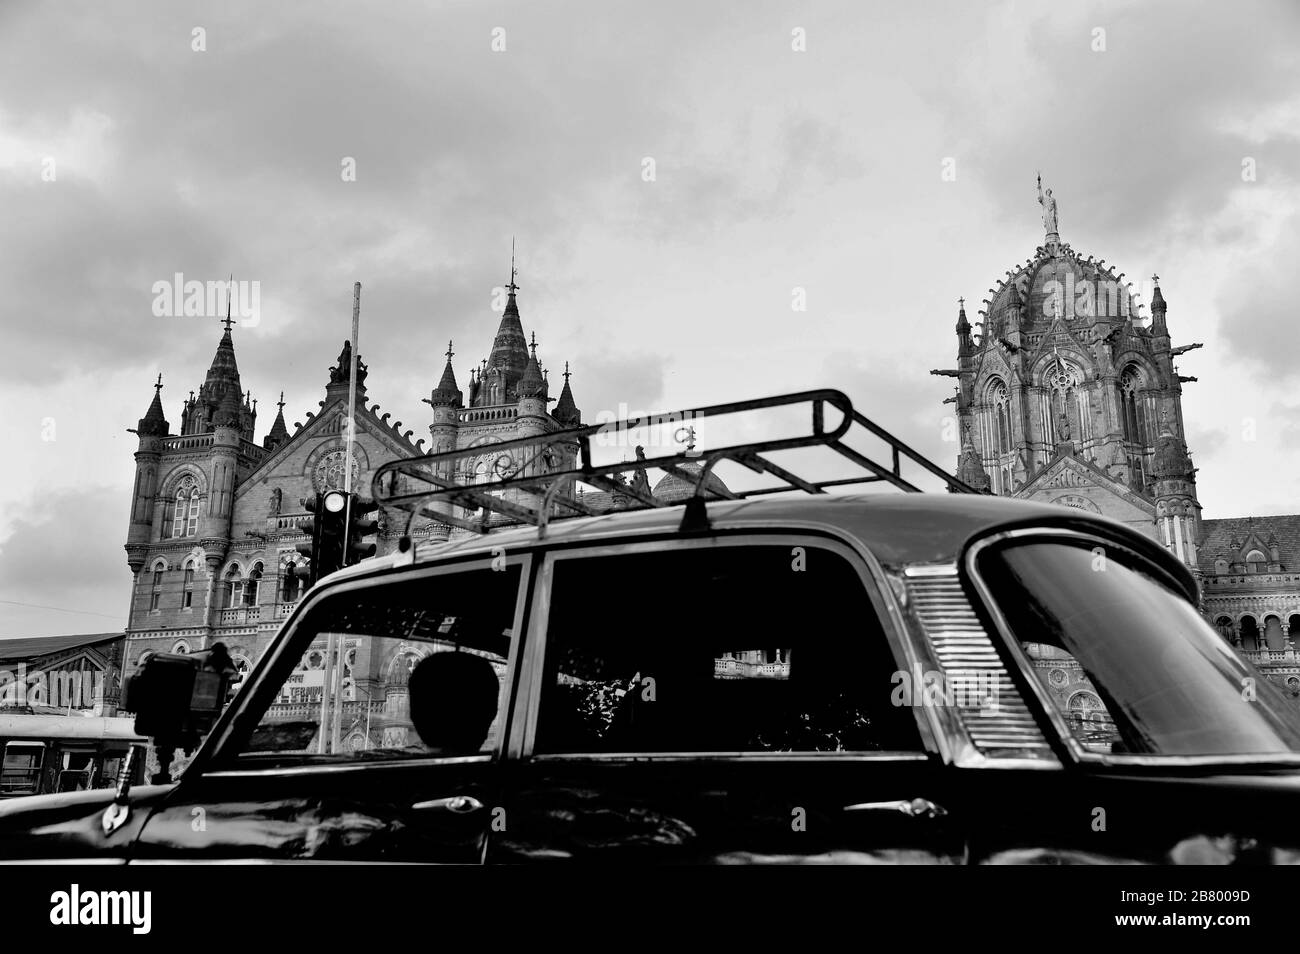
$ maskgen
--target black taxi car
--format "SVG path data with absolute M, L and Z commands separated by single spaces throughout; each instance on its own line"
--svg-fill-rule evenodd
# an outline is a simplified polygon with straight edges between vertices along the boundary
M 548 521 L 557 499 L 592 508 L 535 475 L 564 472 L 563 456 L 533 470 L 517 458 L 498 485 L 458 485 L 440 454 L 381 471 L 389 502 L 460 526 L 502 511 L 533 525 L 413 547 L 342 570 L 312 588 L 174 783 L 12 800 L 0 805 L 0 857 L 6 860 L 158 862 L 199 860 L 493 863 L 1121 863 L 1290 862 L 1300 858 L 1300 718 L 1291 701 L 1235 654 L 1198 614 L 1192 574 L 1154 541 L 1118 523 L 1081 511 L 973 494 L 949 476 L 950 494 L 846 494 L 773 463 L 773 452 L 818 444 L 862 465 L 874 479 L 904 487 L 899 457 L 937 469 L 855 412 L 839 392 L 811 392 L 771 402 L 812 402 L 815 441 L 735 445 L 696 458 L 644 460 L 696 484 L 688 503 Z M 727 458 L 809 493 L 797 499 L 741 494 L 709 479 L 714 464 Z M 586 428 L 554 437 L 577 451 L 569 475 L 639 501 L 646 493 L 590 461 Z M 892 464 L 882 465 L 844 443 L 844 430 L 822 423 L 829 407 L 891 444 Z M 423 476 L 448 507 L 408 485 Z

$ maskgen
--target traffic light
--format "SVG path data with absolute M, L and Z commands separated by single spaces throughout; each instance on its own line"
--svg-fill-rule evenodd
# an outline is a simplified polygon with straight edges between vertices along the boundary
M 306 587 L 314 585 L 319 579 L 344 566 L 347 495 L 340 491 L 329 491 L 303 500 L 303 506 L 312 516 L 300 527 L 310 540 L 296 545 L 297 552 L 310 561 L 301 573 Z
M 302 501 L 303 506 L 312 516 L 299 527 L 307 535 L 308 540 L 296 546 L 296 550 L 305 559 L 297 564 L 296 572 L 302 578 L 304 590 L 313 586 L 318 579 L 323 508 L 321 500 L 322 495 L 318 493 Z
M 377 534 L 379 506 L 373 501 L 365 500 L 353 494 L 349 511 L 346 548 L 343 565 L 352 565 L 376 554 L 377 540 L 373 539 L 368 541 L 367 538 Z
M 341 491 L 331 490 L 321 495 L 321 508 L 316 519 L 320 527 L 319 540 L 319 562 L 316 576 L 317 580 L 345 566 L 347 531 L 346 525 L 349 495 Z

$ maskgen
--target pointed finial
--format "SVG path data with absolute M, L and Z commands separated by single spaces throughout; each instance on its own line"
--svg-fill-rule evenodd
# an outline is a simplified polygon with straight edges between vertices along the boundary
M 536 354 L 537 344 L 536 342 L 535 331 L 531 333 L 530 348 L 532 352 L 534 360 L 536 358 Z
M 567 385 L 570 374 L 569 361 L 565 361 L 565 369 L 563 375 Z
M 233 271 L 227 287 L 227 313 L 224 322 L 225 328 L 228 333 L 232 324 L 231 313 L 231 294 L 233 290 Z
M 959 297 L 959 308 L 964 309 L 964 297 Z
M 162 387 L 162 377 L 161 373 L 159 373 L 155 387 L 156 391 L 160 391 Z
M 516 278 L 517 274 L 515 260 L 515 237 L 512 235 L 511 277 L 509 285 L 507 287 L 510 293 L 513 294 L 519 289 L 516 283 Z
M 279 400 L 277 405 L 281 412 L 285 403 L 284 400 L 284 393 L 285 392 L 281 391 Z
M 449 362 L 454 355 L 453 346 L 453 341 L 449 340 L 447 353 L 445 353 Z
M 1153 283 L 1158 287 L 1159 278 L 1157 274 L 1153 274 L 1152 279 Z

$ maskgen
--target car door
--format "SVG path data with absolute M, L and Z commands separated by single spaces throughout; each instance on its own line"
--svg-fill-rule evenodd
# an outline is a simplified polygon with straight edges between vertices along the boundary
M 133 860 L 225 858 L 478 863 L 482 858 L 485 834 L 499 799 L 501 753 L 525 610 L 528 556 L 419 569 L 341 584 L 319 594 L 280 638 L 240 696 L 241 710 L 224 718 L 166 803 L 149 817 L 133 850 Z
M 541 567 L 528 658 L 518 758 L 508 764 L 502 817 L 489 836 L 489 861 L 510 862 L 565 859 L 596 863 L 654 862 L 959 861 L 964 857 L 962 823 L 937 755 L 923 744 L 917 712 L 897 699 L 898 674 L 907 670 L 862 556 L 830 538 L 778 534 L 684 540 L 583 549 L 548 555 Z

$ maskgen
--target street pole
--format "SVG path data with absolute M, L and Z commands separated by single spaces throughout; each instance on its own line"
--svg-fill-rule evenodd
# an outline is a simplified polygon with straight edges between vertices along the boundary
M 361 282 L 354 282 L 354 295 L 351 334 L 351 359 L 349 373 L 349 389 L 347 426 L 345 438 L 344 492 L 345 496 L 343 554 L 342 562 L 346 564 L 348 549 L 347 528 L 351 527 L 350 516 L 353 495 L 352 470 L 354 455 L 356 395 L 359 360 L 359 327 Z M 343 712 L 342 685 L 344 670 L 343 659 L 346 649 L 346 638 L 340 633 L 336 639 L 332 636 L 328 652 L 336 650 L 338 655 L 334 671 L 326 677 L 326 694 L 333 690 L 334 704 L 328 729 L 332 750 L 337 754 L 340 745 L 341 727 Z

